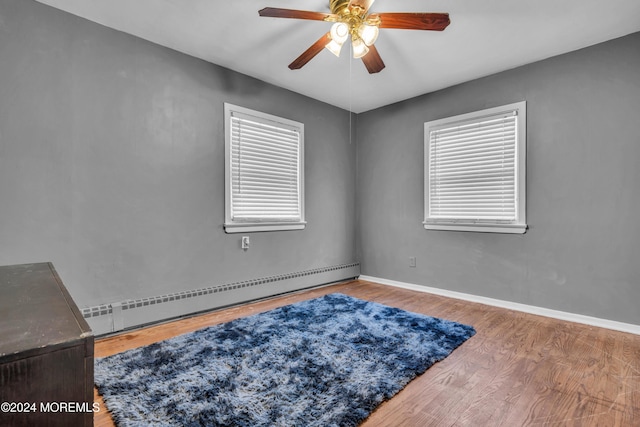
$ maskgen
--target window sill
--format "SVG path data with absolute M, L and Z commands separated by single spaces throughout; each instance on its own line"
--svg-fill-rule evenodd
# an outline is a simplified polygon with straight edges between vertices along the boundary
M 247 223 L 245 224 L 241 223 L 225 224 L 224 227 L 226 233 L 236 233 L 259 232 L 276 231 L 299 230 L 306 228 L 306 222 L 300 222 L 296 223 Z
M 464 231 L 471 232 L 501 233 L 512 234 L 524 234 L 527 229 L 527 224 L 483 224 L 477 223 L 473 224 L 447 223 L 449 224 L 441 223 L 437 224 L 424 222 L 424 228 L 428 230 Z

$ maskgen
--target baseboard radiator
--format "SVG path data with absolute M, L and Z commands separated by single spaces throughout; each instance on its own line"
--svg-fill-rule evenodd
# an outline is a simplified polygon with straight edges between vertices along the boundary
M 170 294 L 98 305 L 81 309 L 84 318 L 90 325 L 94 335 L 102 335 L 126 329 L 192 314 L 289 292 L 358 277 L 360 273 L 360 263 L 352 263 L 308 270 L 238 282 L 218 285 Z

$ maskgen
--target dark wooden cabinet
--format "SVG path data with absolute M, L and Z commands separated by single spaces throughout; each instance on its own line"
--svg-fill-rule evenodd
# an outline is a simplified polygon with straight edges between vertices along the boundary
M 67 291 L 51 263 L 40 263 L 0 267 L 0 406 L 0 426 L 93 426 L 93 357 L 94 339 L 89 327 Z

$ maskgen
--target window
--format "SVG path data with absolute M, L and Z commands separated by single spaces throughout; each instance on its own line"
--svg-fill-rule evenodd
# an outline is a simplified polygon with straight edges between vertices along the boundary
M 304 215 L 303 170 L 304 124 L 225 103 L 225 154 L 226 158 L 225 179 L 225 229 L 226 233 L 303 229 L 305 225 Z
M 425 123 L 425 228 L 431 230 L 446 230 L 512 233 L 524 233 L 526 229 L 525 206 L 526 126 L 526 101 Z

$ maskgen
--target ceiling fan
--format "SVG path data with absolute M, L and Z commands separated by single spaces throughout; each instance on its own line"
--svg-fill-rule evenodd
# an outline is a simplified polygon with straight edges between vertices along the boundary
M 308 11 L 267 7 L 259 11 L 259 16 L 270 17 L 315 20 L 333 22 L 332 29 L 321 37 L 289 65 L 290 70 L 299 69 L 305 65 L 325 47 L 338 57 L 341 49 L 350 35 L 354 58 L 361 58 L 369 73 L 376 73 L 384 69 L 385 65 L 374 45 L 380 28 L 387 28 L 443 31 L 450 23 L 449 14 L 442 13 L 367 13 L 374 0 L 329 0 L 330 13 Z

